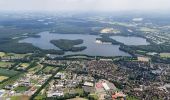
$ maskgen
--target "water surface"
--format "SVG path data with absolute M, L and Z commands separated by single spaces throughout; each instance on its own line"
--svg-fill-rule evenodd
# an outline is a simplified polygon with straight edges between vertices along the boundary
M 146 39 L 139 37 L 129 36 L 125 37 L 127 36 L 111 36 L 111 38 L 117 41 L 125 44 L 126 45 L 147 45 L 150 43 L 146 41 Z
M 39 38 L 35 38 L 31 37 L 18 41 L 21 43 L 32 43 L 33 45 L 42 49 L 52 49 L 59 50 L 59 48 L 58 48 L 52 44 L 51 45 L 50 40 L 67 39 L 73 40 L 78 39 L 82 39 L 84 41 L 83 44 L 78 45 L 81 46 L 85 46 L 88 48 L 84 50 L 79 52 L 66 52 L 65 55 L 80 54 L 84 54 L 92 56 L 130 56 L 129 54 L 120 50 L 119 49 L 119 45 L 105 44 L 99 44 L 95 42 L 97 37 L 98 38 L 101 36 L 93 35 L 89 35 L 85 34 L 87 35 L 79 34 L 59 34 L 46 32 L 42 32 L 38 34 L 38 35 L 42 36 Z

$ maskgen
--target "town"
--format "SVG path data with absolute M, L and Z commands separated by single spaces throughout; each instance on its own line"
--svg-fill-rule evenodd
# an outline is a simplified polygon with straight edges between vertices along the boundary
M 170 64 L 156 63 L 152 62 L 148 57 L 139 57 L 135 59 L 130 57 L 123 60 L 118 58 L 106 59 L 103 58 L 83 59 L 79 56 L 75 59 L 69 58 L 71 59 L 53 59 L 47 56 L 41 57 L 34 57 L 34 54 L 23 54 L 7 53 L 1 52 L 0 60 L 0 98 L 6 100 L 6 99 L 15 100 L 29 100 L 27 99 L 36 100 L 44 100 L 42 99 L 51 100 L 55 99 L 60 100 L 66 100 L 64 99 L 73 100 L 120 100 L 140 100 L 144 98 L 146 100 L 151 100 L 155 99 L 162 100 L 160 99 L 166 100 L 170 99 Z

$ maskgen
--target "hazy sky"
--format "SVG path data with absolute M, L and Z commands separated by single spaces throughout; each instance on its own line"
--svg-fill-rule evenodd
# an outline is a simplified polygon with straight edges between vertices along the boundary
M 131 10 L 150 11 L 170 11 L 170 0 L 0 0 L 0 10 L 11 10 L 9 11 L 16 10 L 26 10 L 43 11 L 90 11 L 122 11 Z

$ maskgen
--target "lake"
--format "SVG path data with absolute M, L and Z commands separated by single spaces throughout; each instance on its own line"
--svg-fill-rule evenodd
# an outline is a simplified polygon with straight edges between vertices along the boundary
M 147 45 L 150 43 L 146 41 L 146 39 L 140 37 L 128 36 L 111 36 L 111 38 L 117 41 L 125 44 L 126 45 Z
M 79 52 L 66 52 L 65 55 L 82 54 L 84 54 L 92 56 L 130 56 L 129 54 L 120 50 L 119 49 L 119 45 L 106 44 L 102 44 L 96 43 L 96 38 L 97 38 L 101 37 L 96 35 L 79 34 L 59 34 L 46 32 L 42 32 L 37 35 L 40 35 L 40 38 L 29 37 L 19 41 L 21 43 L 32 43 L 33 45 L 42 49 L 53 49 L 58 50 L 60 49 L 50 43 L 50 40 L 65 39 L 75 40 L 76 39 L 80 39 L 84 40 L 83 44 L 79 45 L 80 46 L 85 46 L 88 48 L 84 50 Z M 135 40 L 132 42 L 141 42 L 137 39 L 133 38 Z M 127 41 L 126 41 L 125 43 L 132 43 Z M 136 44 L 138 43 L 134 43 L 132 44 Z M 116 35 L 115 37 L 118 38 Z M 119 41 L 121 38 L 120 36 L 119 39 L 120 37 Z M 112 38 L 114 38 L 113 35 Z M 131 40 L 130 38 L 129 40 Z

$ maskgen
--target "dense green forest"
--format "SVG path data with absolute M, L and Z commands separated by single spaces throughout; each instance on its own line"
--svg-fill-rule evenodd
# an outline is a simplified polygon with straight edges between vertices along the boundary
M 71 51 L 76 52 L 77 51 L 81 51 L 87 48 L 88 47 L 82 46 L 76 46 L 74 45 L 78 45 L 83 43 L 83 40 L 80 39 L 74 40 L 60 39 L 58 40 L 51 40 L 50 42 L 56 46 L 57 47 L 63 50 L 64 51 Z

